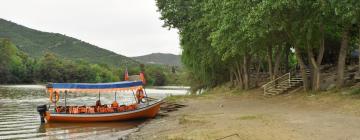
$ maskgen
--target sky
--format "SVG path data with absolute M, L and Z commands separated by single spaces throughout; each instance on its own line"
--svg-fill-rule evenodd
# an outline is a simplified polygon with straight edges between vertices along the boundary
M 1 0 L 0 17 L 30 28 L 42 31 L 58 33 L 73 37 L 97 46 L 125 56 L 138 56 L 153 53 L 164 53 L 181 54 L 178 34 L 176 29 L 170 29 L 162 27 L 163 23 L 159 18 L 160 14 L 157 10 L 155 0 Z

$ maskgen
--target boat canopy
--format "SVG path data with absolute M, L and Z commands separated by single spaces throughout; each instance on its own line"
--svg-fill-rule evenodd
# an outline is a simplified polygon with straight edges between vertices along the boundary
M 100 92 L 105 93 L 119 91 L 124 91 L 135 90 L 141 87 L 142 87 L 143 83 L 142 81 L 122 81 L 122 82 L 102 83 L 51 83 L 46 86 L 49 93 L 51 93 L 55 91 L 59 93 L 60 92 L 66 92 L 64 91 L 71 92 L 77 92 L 94 93 L 98 93 Z

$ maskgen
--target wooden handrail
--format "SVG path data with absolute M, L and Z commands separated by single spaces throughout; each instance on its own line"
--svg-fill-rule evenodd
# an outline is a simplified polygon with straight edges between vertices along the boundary
M 271 83 L 273 83 L 279 79 L 284 78 L 282 77 L 288 76 L 290 79 L 290 72 L 285 74 L 284 75 L 273 80 L 263 85 L 262 87 L 264 87 Z
M 302 76 L 301 78 L 295 75 L 295 76 L 290 75 L 296 73 L 296 72 L 289 73 L 291 72 L 289 72 L 273 80 L 272 80 L 265 84 L 260 87 L 264 88 L 264 94 L 270 94 L 274 95 L 275 94 L 279 94 L 287 90 L 292 87 L 297 86 L 293 84 L 293 81 L 297 82 L 295 84 L 302 82 Z M 307 76 L 311 74 L 309 71 L 306 71 L 306 74 Z
M 264 94 L 267 94 L 267 92 L 269 89 L 273 89 L 273 90 L 278 88 L 277 86 L 283 86 L 287 85 L 283 83 L 289 82 L 288 83 L 290 87 L 290 82 L 291 76 L 290 72 L 288 73 L 287 73 L 267 83 L 262 86 L 264 89 Z

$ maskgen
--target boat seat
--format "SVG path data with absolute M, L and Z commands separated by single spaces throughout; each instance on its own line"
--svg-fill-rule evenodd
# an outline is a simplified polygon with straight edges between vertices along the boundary
M 122 112 L 126 110 L 126 106 L 125 105 L 121 105 L 121 106 L 117 108 L 118 113 L 119 112 Z
M 87 110 L 85 106 L 80 107 L 78 109 L 78 113 L 87 113 Z
M 103 113 L 107 113 L 120 112 L 136 110 L 139 106 L 139 104 L 136 104 L 135 102 L 135 104 L 115 106 L 113 104 L 109 105 L 103 104 L 105 105 L 97 106 L 58 106 L 54 109 L 56 113 L 60 113 L 79 114 L 86 114 Z
M 95 113 L 95 108 L 93 107 L 87 107 L 87 113 L 91 114 Z

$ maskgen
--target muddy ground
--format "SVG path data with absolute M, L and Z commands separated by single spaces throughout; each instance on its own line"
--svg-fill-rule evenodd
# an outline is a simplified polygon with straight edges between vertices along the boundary
M 331 93 L 324 93 L 312 95 L 303 93 L 290 94 L 268 97 L 261 94 L 262 90 L 254 90 L 246 92 L 215 90 L 213 92 L 203 96 L 177 97 L 169 100 L 167 102 L 187 105 L 179 110 L 160 114 L 157 118 L 150 121 L 144 125 L 136 132 L 129 135 L 127 139 L 167 139 L 180 140 L 184 139 L 205 140 L 209 139 L 238 140 L 360 140 L 360 98 L 357 96 L 344 95 L 339 91 Z

